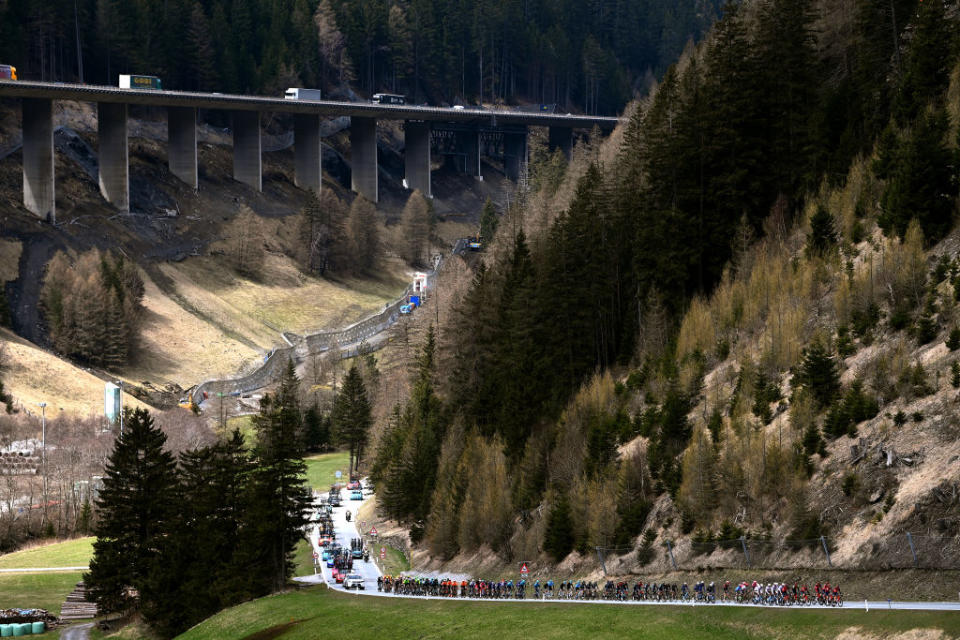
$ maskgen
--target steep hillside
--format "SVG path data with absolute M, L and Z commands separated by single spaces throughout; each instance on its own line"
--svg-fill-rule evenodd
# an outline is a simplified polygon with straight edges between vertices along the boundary
M 731 6 L 701 46 L 690 48 L 605 145 L 581 145 L 572 162 L 534 150 L 529 184 L 499 225 L 492 249 L 471 279 L 458 274 L 448 292 L 455 299 L 430 338 L 428 313 L 417 319 L 422 338 L 404 400 L 387 399 L 395 411 L 380 437 L 371 470 L 381 490 L 380 515 L 408 528 L 416 559 L 457 568 L 532 560 L 577 575 L 601 570 L 624 573 L 705 567 L 847 569 L 958 569 L 960 458 L 955 398 L 960 387 L 957 230 L 960 105 L 958 3 L 759 0 Z
M 398 218 L 408 195 L 400 183 L 402 134 L 388 126 L 381 128 L 384 161 L 378 222 L 383 231 L 385 253 L 375 271 L 357 276 L 343 270 L 319 276 L 302 267 L 300 215 L 307 195 L 292 185 L 293 159 L 288 121 L 270 120 L 264 138 L 264 189 L 261 194 L 232 180 L 230 132 L 207 125 L 199 126 L 200 191 L 191 192 L 169 173 L 166 164 L 164 113 L 134 109 L 130 119 L 131 214 L 119 214 L 104 202 L 97 187 L 96 140 L 93 104 L 57 103 L 56 161 L 58 222 L 54 227 L 42 224 L 22 208 L 18 105 L 11 103 L 0 110 L 0 275 L 11 312 L 11 326 L 21 338 L 43 348 L 30 348 L 51 372 L 66 366 L 50 354 L 49 328 L 39 299 L 46 264 L 59 251 L 74 257 L 92 248 L 115 252 L 137 262 L 144 287 L 141 339 L 126 368 L 96 373 L 100 378 L 122 378 L 145 389 L 186 388 L 212 377 L 228 377 L 256 366 L 271 349 L 285 345 L 281 332 L 300 334 L 347 325 L 381 308 L 406 287 L 413 272 L 392 254 Z M 479 182 L 448 170 L 439 162 L 435 176 L 438 250 L 454 239 L 475 231 L 480 207 L 488 196 L 501 201 L 507 184 L 490 166 L 487 180 Z M 349 182 L 349 166 L 342 158 L 349 142 L 340 122 L 330 121 L 324 160 L 325 188 L 347 207 L 354 197 L 341 181 Z M 229 255 L 231 239 L 246 231 L 253 223 L 265 249 L 263 263 L 256 275 L 238 273 Z M 86 388 L 51 384 L 45 391 L 52 403 L 74 407 L 101 401 Z M 28 403 L 35 395 L 17 375 L 7 374 L 8 390 Z M 238 224 L 238 215 L 249 209 L 252 223 Z

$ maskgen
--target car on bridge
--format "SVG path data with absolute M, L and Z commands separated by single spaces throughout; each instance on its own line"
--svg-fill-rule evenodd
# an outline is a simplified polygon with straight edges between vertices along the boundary
M 365 590 L 365 585 L 363 576 L 359 574 L 348 574 L 343 580 L 343 585 L 344 589 L 349 589 L 353 588 L 363 590 Z

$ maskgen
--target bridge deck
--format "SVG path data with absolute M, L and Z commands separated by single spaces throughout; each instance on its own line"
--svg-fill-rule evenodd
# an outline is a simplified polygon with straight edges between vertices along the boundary
M 458 109 L 438 107 L 407 105 L 385 105 L 364 102 L 314 101 L 294 100 L 257 96 L 118 88 L 109 86 L 23 81 L 0 80 L 0 98 L 35 98 L 176 107 L 313 114 L 333 117 L 346 116 L 373 118 L 381 120 L 413 120 L 477 124 L 539 126 L 588 129 L 596 126 L 603 130 L 612 129 L 620 122 L 619 118 L 576 115 L 551 114 L 472 108 Z

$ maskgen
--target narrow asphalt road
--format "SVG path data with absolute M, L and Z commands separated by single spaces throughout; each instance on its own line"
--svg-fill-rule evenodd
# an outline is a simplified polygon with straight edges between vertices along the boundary
M 510 599 L 495 600 L 472 598 L 451 598 L 428 596 L 412 596 L 389 594 L 377 591 L 377 579 L 381 574 L 374 560 L 379 548 L 371 546 L 371 562 L 355 561 L 354 570 L 365 577 L 365 591 L 347 591 L 333 580 L 330 571 L 323 562 L 316 575 L 295 578 L 302 583 L 326 583 L 329 588 L 352 594 L 396 598 L 453 600 L 457 601 L 472 600 L 502 603 L 530 604 L 550 602 L 568 604 L 596 604 L 614 606 L 665 606 L 795 608 L 791 607 L 774 607 L 770 605 L 740 604 L 731 602 L 710 604 L 694 603 L 636 601 L 539 599 L 530 598 L 522 600 Z M 945 611 L 960 611 L 960 602 L 862 601 L 844 602 L 842 609 L 874 611 L 883 610 Z M 354 514 L 363 502 L 346 500 L 342 506 L 333 510 L 333 519 L 337 542 L 349 549 L 351 539 L 358 537 L 357 521 L 346 522 L 345 514 L 348 509 Z M 310 541 L 318 555 L 322 554 L 318 541 L 318 530 L 314 527 L 310 534 Z M 829 610 L 838 608 L 813 606 L 805 608 Z M 370 496 L 365 496 L 365 502 Z
M 94 625 L 94 622 L 77 625 L 73 625 L 63 629 L 60 633 L 59 640 L 88 640 L 90 632 Z
M 353 519 L 348 522 L 346 518 L 346 511 L 356 514 L 359 509 L 370 497 L 365 491 L 364 501 L 343 500 L 341 506 L 333 509 L 332 515 L 336 540 L 343 548 L 351 549 L 351 540 L 360 537 L 358 527 L 360 523 Z M 364 576 L 365 592 L 376 592 L 377 579 L 382 575 L 375 561 L 380 549 L 370 546 L 370 562 L 355 559 L 352 572 Z M 332 576 L 331 570 L 327 568 L 326 563 L 321 560 L 314 576 L 296 578 L 301 582 L 327 583 L 328 587 L 344 592 L 342 584 L 337 584 Z M 310 529 L 309 539 L 317 556 L 322 559 L 322 550 L 319 545 L 319 529 L 315 526 Z M 351 492 L 344 490 L 342 495 L 349 496 Z

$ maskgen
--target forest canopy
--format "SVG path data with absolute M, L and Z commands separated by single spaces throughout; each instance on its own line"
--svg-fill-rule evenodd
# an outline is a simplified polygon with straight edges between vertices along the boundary
M 269 3 L 252 0 L 53 0 L 46 2 L 11 0 L 0 4 L 0 61 L 17 66 L 24 79 L 114 84 L 121 73 L 159 75 L 167 89 L 273 94 L 293 85 L 343 91 L 349 83 L 369 94 L 379 91 L 403 92 L 416 102 L 492 101 L 558 103 L 565 109 L 610 114 L 620 111 L 636 89 L 671 63 L 691 39 L 697 39 L 714 23 L 719 0 L 474 0 L 279 0 Z

